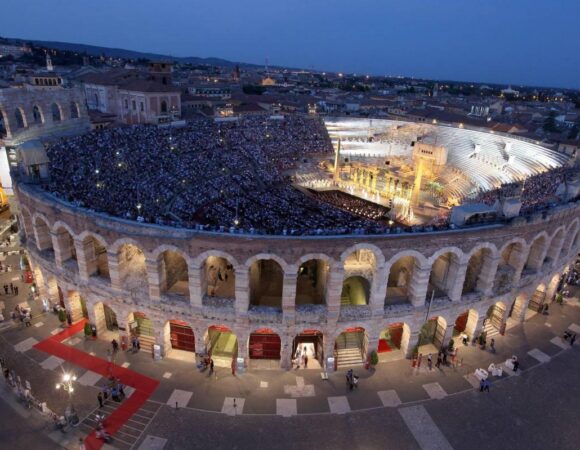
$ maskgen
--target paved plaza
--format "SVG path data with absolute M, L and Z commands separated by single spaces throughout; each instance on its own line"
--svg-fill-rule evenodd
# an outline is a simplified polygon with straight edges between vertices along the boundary
M 109 401 L 100 412 L 108 416 L 115 429 L 113 440 L 106 448 L 132 449 L 215 448 L 391 448 L 411 449 L 512 448 L 577 448 L 580 431 L 570 424 L 575 420 L 580 399 L 580 388 L 575 381 L 580 370 L 580 350 L 561 339 L 564 330 L 580 331 L 580 308 L 575 300 L 564 306 L 552 305 L 549 315 L 536 315 L 496 337 L 497 354 L 471 346 L 460 346 L 457 365 L 428 370 L 425 363 L 419 368 L 413 368 L 408 360 L 381 363 L 374 370 L 354 369 L 360 377 L 359 387 L 350 392 L 345 384 L 345 371 L 329 374 L 328 380 L 322 379 L 320 369 L 283 371 L 277 370 L 254 370 L 233 376 L 229 369 L 219 368 L 212 374 L 196 369 L 193 356 L 154 361 L 149 354 L 120 352 L 114 362 L 113 372 L 127 385 L 127 399 L 121 404 Z M 45 443 L 43 448 L 78 448 L 79 438 L 85 438 L 94 428 L 94 414 L 98 410 L 97 393 L 107 382 L 109 341 L 85 339 L 81 323 L 63 331 L 55 314 L 42 312 L 40 302 L 31 298 L 29 286 L 21 282 L 17 254 L 3 257 L 16 270 L 0 274 L 0 285 L 11 282 L 20 287 L 19 295 L 1 295 L 6 315 L 19 303 L 27 302 L 33 311 L 32 327 L 8 320 L 1 324 L 0 353 L 14 372 L 30 384 L 33 395 L 61 415 L 68 403 L 68 397 L 54 388 L 64 370 L 77 376 L 74 405 L 81 419 L 81 425 L 64 433 L 56 432 L 37 411 L 26 409 L 4 382 L 0 383 L 3 399 L 1 417 L 4 423 L 13 423 L 18 435 L 3 433 L 2 442 Z M 501 377 L 491 377 L 491 392 L 479 393 L 479 382 L 473 374 L 477 368 L 487 369 L 492 362 L 499 367 L 513 355 L 517 355 L 521 364 L 518 374 L 506 368 Z M 96 448 L 101 444 L 88 438 L 87 445 Z M 11 407 L 17 414 L 7 414 Z

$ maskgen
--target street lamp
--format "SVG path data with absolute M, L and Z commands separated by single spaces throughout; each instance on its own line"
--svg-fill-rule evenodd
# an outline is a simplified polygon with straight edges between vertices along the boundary
M 56 389 L 59 390 L 61 389 L 68 393 L 69 399 L 69 404 L 65 412 L 65 417 L 68 423 L 73 426 L 78 426 L 80 421 L 72 403 L 72 397 L 74 390 L 73 384 L 78 378 L 73 374 L 67 373 L 63 373 L 62 382 L 56 384 Z

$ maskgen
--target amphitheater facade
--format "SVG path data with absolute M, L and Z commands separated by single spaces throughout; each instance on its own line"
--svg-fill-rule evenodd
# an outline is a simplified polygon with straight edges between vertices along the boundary
M 73 207 L 33 185 L 18 183 L 16 191 L 23 234 L 40 295 L 66 307 L 74 321 L 85 315 L 96 326 L 99 337 L 112 330 L 124 334 L 142 331 L 145 347 L 157 343 L 166 356 L 179 341 L 179 329 L 192 340 L 186 347 L 197 352 L 211 351 L 217 333 L 230 333 L 236 344 L 229 349 L 232 361 L 242 357 L 247 367 L 262 358 L 273 359 L 280 368 L 288 368 L 300 342 L 315 342 L 316 358 L 320 363 L 335 355 L 342 365 L 337 350 L 350 341 L 349 334 L 355 335 L 361 363 L 372 350 L 390 350 L 379 357 L 408 358 L 417 344 L 445 345 L 458 331 L 473 337 L 486 326 L 499 330 L 521 322 L 544 302 L 552 299 L 563 271 L 574 259 L 580 247 L 580 203 L 569 203 L 531 216 L 515 218 L 509 223 L 446 231 L 375 235 L 296 237 L 213 233 L 165 227 L 124 220 Z M 111 327 L 111 315 L 116 319 L 115 327 Z

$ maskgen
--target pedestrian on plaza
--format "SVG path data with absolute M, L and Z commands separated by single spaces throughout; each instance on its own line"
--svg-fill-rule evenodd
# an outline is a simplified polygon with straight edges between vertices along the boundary
M 572 346 L 573 346 L 576 339 L 576 334 L 575 334 L 571 337 L 570 344 Z
M 67 311 L 66 315 L 67 317 L 67 322 L 70 327 L 72 324 L 72 317 L 70 313 L 70 312 Z
M 12 282 L 11 282 L 9 286 L 11 294 L 14 294 L 14 286 Z
M 428 368 L 431 372 L 432 368 L 432 355 L 433 354 L 429 353 L 427 359 L 428 364 Z
M 100 392 L 99 391 L 97 398 L 97 399 L 99 403 L 99 408 L 102 408 L 104 406 L 104 402 L 102 393 Z
M 18 286 L 14 286 L 14 295 L 18 296 L 19 290 Z
M 140 351 L 140 341 L 138 336 L 137 335 L 135 339 L 137 351 Z
M 494 353 L 496 352 L 495 347 L 495 340 L 493 337 L 490 342 L 490 350 L 493 354 Z
M 116 339 L 114 339 L 111 341 L 113 352 L 113 353 L 117 353 L 119 346 L 118 341 L 117 343 Z
M 308 362 L 308 358 L 306 354 L 304 356 L 304 367 L 306 370 Z
M 26 327 L 30 327 L 31 325 L 31 319 L 29 314 L 26 314 L 23 320 Z
M 212 358 L 210 358 L 210 364 L 209 362 L 210 367 L 210 371 L 209 374 L 212 374 L 214 371 L 214 362 Z
M 120 402 L 119 393 L 119 392 L 116 386 L 111 389 L 111 396 L 114 402 Z
M 4 284 L 3 288 L 4 288 L 5 293 L 7 296 L 9 288 L 7 284 Z
M 490 390 L 490 381 L 487 379 L 485 379 L 483 383 L 483 391 L 485 391 L 489 392 Z
M 109 395 L 108 387 L 106 386 L 105 386 L 102 388 L 103 398 L 105 402 L 108 399 Z
M 437 357 L 437 361 L 436 362 L 435 367 L 439 369 L 441 365 L 442 361 L 442 352 L 439 352 Z
M 126 396 L 125 392 L 124 391 L 124 385 L 121 383 L 118 384 L 119 395 L 122 401 L 123 400 L 124 400 Z

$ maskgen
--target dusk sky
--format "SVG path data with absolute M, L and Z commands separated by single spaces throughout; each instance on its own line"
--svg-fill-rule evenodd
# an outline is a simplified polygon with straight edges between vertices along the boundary
M 183 56 L 219 57 L 231 60 L 261 64 L 268 58 L 270 64 L 297 67 L 381 75 L 402 75 L 428 78 L 580 88 L 580 0 L 292 0 L 228 0 L 214 1 L 176 0 L 2 0 L 0 11 L 0 36 L 72 42 Z

